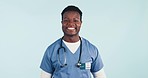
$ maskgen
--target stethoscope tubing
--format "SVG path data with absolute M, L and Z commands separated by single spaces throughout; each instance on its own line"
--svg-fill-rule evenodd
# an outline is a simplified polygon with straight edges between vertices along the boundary
M 67 65 L 66 62 L 67 62 L 66 57 L 66 51 L 65 47 L 62 46 L 63 40 L 62 42 L 63 38 L 62 36 L 60 43 L 60 47 L 58 49 L 58 61 L 61 66 L 61 67 L 65 67 Z M 80 67 L 81 63 L 81 59 L 82 51 L 82 41 L 80 37 L 79 36 L 80 42 L 80 52 L 78 61 L 76 65 L 78 67 Z M 62 62 L 60 60 L 60 52 L 59 54 L 61 48 L 62 49 L 63 48 L 64 50 L 64 61 L 62 65 Z

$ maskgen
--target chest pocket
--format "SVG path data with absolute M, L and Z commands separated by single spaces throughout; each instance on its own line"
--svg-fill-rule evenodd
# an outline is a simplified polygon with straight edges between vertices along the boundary
M 90 54 L 85 52 L 86 53 L 82 53 L 81 58 L 81 63 L 92 63 L 92 59 L 93 60 Z

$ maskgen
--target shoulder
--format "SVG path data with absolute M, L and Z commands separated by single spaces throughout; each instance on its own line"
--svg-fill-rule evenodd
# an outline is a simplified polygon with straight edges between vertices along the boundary
M 82 38 L 82 46 L 84 46 L 83 49 L 84 47 L 86 51 L 87 49 L 88 54 L 94 58 L 94 59 L 98 56 L 99 52 L 97 47 L 91 43 L 91 42 L 84 38 Z
M 58 39 L 48 46 L 45 53 L 48 55 L 52 55 L 53 51 L 55 50 L 60 46 L 61 38 Z
M 61 38 L 58 39 L 51 44 L 49 45 L 47 49 L 50 48 L 57 46 L 59 46 L 61 41 Z
M 83 45 L 88 46 L 88 47 L 93 49 L 97 49 L 97 47 L 89 41 L 86 39 L 82 37 L 82 41 Z

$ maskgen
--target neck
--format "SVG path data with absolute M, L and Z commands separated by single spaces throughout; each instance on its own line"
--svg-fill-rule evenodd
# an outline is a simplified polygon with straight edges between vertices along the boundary
M 76 42 L 80 40 L 80 37 L 78 36 L 64 36 L 63 39 L 64 41 L 72 43 Z

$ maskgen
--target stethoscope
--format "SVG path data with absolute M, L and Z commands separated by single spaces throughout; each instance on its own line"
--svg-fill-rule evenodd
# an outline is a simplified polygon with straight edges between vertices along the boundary
M 63 41 L 63 36 L 61 39 L 60 47 L 58 49 L 58 61 L 60 65 L 60 67 L 64 67 L 67 66 L 67 65 L 66 61 L 67 63 L 66 56 L 66 51 L 65 47 L 62 46 L 63 42 L 62 39 Z M 81 62 L 80 59 L 81 61 L 82 48 L 82 41 L 80 37 L 79 36 L 80 42 L 80 52 L 78 62 L 76 64 L 77 67 L 80 67 L 81 66 Z M 64 55 L 63 59 L 64 57 L 64 61 L 63 64 L 60 60 L 60 53 L 59 53 L 61 48 L 62 49 L 64 50 Z

